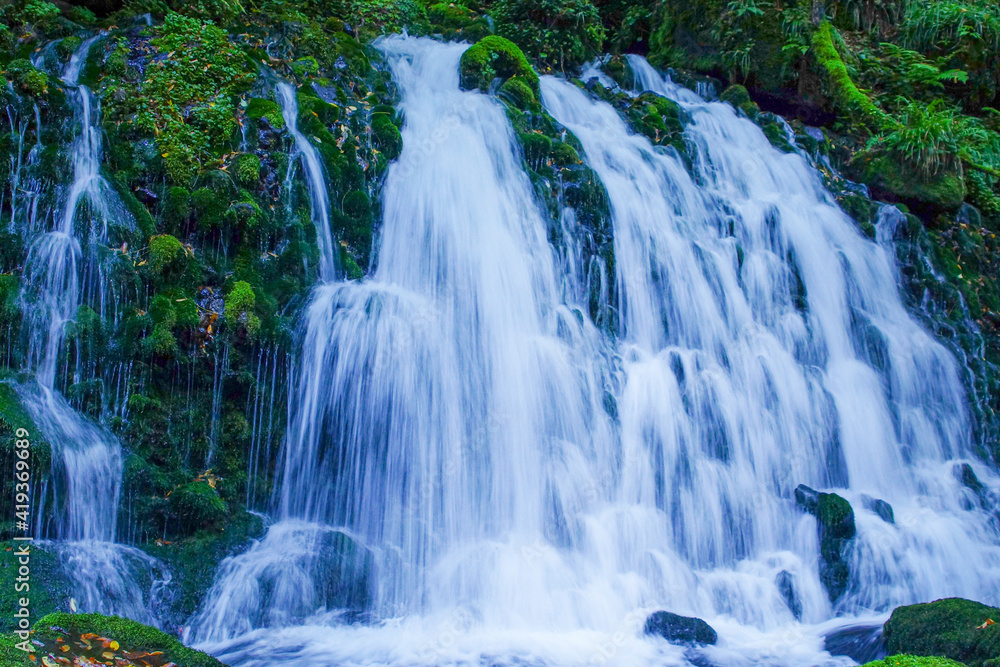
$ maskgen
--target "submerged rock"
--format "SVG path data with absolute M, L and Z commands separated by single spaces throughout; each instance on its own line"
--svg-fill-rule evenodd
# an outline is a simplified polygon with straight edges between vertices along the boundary
M 862 502 L 865 508 L 875 513 L 886 522 L 891 524 L 895 524 L 894 513 L 892 506 L 886 501 L 866 495 L 862 495 Z
M 704 621 L 698 618 L 682 616 L 665 611 L 656 611 L 648 617 L 645 626 L 645 633 L 662 637 L 672 642 L 696 644 L 716 644 L 718 637 L 716 631 Z
M 998 664 L 996 660 L 1000 655 L 1000 624 L 987 622 L 1000 619 L 1000 608 L 992 607 L 976 602 L 959 598 L 948 598 L 924 604 L 911 605 L 897 608 L 885 624 L 883 632 L 888 653 L 922 656 L 940 656 L 959 661 L 971 667 L 991 666 Z

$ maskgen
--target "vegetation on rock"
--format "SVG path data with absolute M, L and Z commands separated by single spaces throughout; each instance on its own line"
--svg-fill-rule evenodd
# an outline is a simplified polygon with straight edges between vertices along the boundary
M 1000 610 L 977 602 L 956 598 L 950 598 L 929 603 L 900 607 L 895 610 L 883 628 L 887 651 L 891 654 L 901 653 L 917 656 L 938 656 L 961 662 L 971 667 L 982 667 L 1000 657 L 1000 626 L 986 621 L 1000 616 Z

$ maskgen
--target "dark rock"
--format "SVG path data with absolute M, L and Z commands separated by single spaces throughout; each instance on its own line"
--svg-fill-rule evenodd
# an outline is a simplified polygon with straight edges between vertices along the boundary
M 820 542 L 821 560 L 819 575 L 828 592 L 831 602 L 835 602 L 846 592 L 850 577 L 849 569 L 843 555 L 846 542 L 856 535 L 856 527 L 853 509 L 848 501 L 836 494 L 820 492 L 805 485 L 799 485 L 795 490 L 796 503 L 806 511 L 817 518 Z
M 980 667 L 1000 656 L 1000 623 L 983 626 L 988 619 L 1000 619 L 1000 609 L 960 598 L 950 598 L 929 603 L 900 607 L 893 611 L 883 630 L 888 655 L 904 653 L 909 655 L 946 657 L 964 663 L 970 667 Z
M 802 614 L 802 606 L 794 585 L 794 577 L 790 572 L 783 570 L 776 575 L 775 584 L 783 597 L 789 609 L 797 620 L 801 620 Z
M 645 633 L 662 637 L 672 642 L 696 644 L 716 644 L 718 637 L 716 631 L 703 620 L 691 617 L 685 617 L 665 611 L 656 611 L 648 617 L 645 626 Z
M 882 659 L 886 654 L 882 625 L 875 625 L 868 624 L 844 627 L 836 630 L 825 636 L 824 647 L 826 651 L 835 656 L 847 656 L 862 664 Z
M 795 488 L 794 492 L 796 503 L 807 512 L 811 514 L 815 514 L 818 508 L 819 492 L 803 484 L 801 484 Z
M 894 512 L 892 506 L 886 501 L 862 494 L 862 502 L 865 508 L 875 513 L 887 523 L 894 524 Z

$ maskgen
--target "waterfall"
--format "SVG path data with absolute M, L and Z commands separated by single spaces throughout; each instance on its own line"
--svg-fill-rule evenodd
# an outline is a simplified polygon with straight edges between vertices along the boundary
M 286 82 L 279 82 L 276 89 L 286 127 L 294 139 L 295 153 L 290 160 L 291 164 L 285 182 L 286 190 L 290 189 L 295 175 L 294 165 L 297 157 L 301 157 L 310 197 L 312 222 L 316 231 L 320 255 L 319 276 L 325 282 L 335 278 L 338 264 L 336 257 L 329 217 L 330 204 L 323 167 L 318 151 L 298 129 L 298 115 L 297 92 L 293 85 Z
M 91 307 L 103 316 L 110 308 L 100 250 L 108 245 L 109 226 L 131 228 L 135 225 L 110 184 L 100 174 L 103 152 L 96 97 L 78 79 L 89 50 L 101 34 L 84 41 L 65 66 L 61 78 L 74 111 L 74 121 L 77 131 L 71 147 L 73 178 L 51 230 L 40 234 L 32 243 L 25 266 L 25 285 L 22 296 L 29 326 L 29 368 L 34 371 L 35 381 L 17 387 L 21 402 L 52 449 L 51 494 L 52 526 L 40 524 L 37 537 L 54 539 L 52 546 L 59 554 L 81 611 L 121 614 L 153 624 L 146 594 L 169 578 L 162 565 L 139 550 L 115 544 L 122 469 L 121 445 L 108 430 L 77 413 L 59 391 L 59 375 L 67 327 L 76 317 L 81 304 Z
M 403 154 L 387 171 L 377 271 L 363 282 L 337 282 L 325 271 L 306 309 L 273 513 L 276 523 L 248 551 L 225 560 L 185 638 L 233 665 L 530 665 L 850 664 L 824 653 L 822 636 L 839 623 L 879 621 L 895 605 L 955 595 L 991 601 L 1000 591 L 998 530 L 953 472 L 966 463 L 993 488 L 999 480 L 970 454 L 970 425 L 955 360 L 904 311 L 891 242 L 894 209 L 883 210 L 876 244 L 862 236 L 803 157 L 774 150 L 760 129 L 724 103 L 709 103 L 632 57 L 638 87 L 674 99 L 690 120 L 685 132 L 692 162 L 631 132 L 614 107 L 555 77 L 542 77 L 543 103 L 550 114 L 581 141 L 584 159 L 607 188 L 612 216 L 619 325 L 610 335 L 593 326 L 573 296 L 586 294 L 573 262 L 557 256 L 548 239 L 552 223 L 536 200 L 503 105 L 487 94 L 460 91 L 458 67 L 465 46 L 396 36 L 378 42 L 401 93 Z M 793 490 L 802 483 L 842 494 L 856 509 L 858 532 L 846 555 L 852 574 L 846 594 L 833 604 L 817 573 L 821 556 L 816 521 L 796 507 Z M 646 614 L 659 608 L 704 618 L 719 631 L 720 645 L 694 651 L 642 635 Z M 880 518 L 870 499 L 892 503 L 895 523 Z M 281 91 L 287 124 L 294 131 L 290 89 Z M 310 188 L 317 225 L 327 202 Z

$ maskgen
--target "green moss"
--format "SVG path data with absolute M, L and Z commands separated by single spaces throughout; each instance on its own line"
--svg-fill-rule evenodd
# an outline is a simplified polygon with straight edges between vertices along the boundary
M 41 585 L 32 585 L 29 596 L 31 613 L 36 618 L 66 607 L 71 594 L 71 585 L 64 574 L 57 555 L 45 547 L 35 543 L 30 546 L 30 563 L 32 582 L 45 582 Z M 0 574 L 4 582 L 9 582 L 0 592 L 0 605 L 11 611 L 0 619 L 0 632 L 11 632 L 16 629 L 16 623 L 11 614 L 17 607 L 17 599 L 25 596 L 23 592 L 16 591 L 14 586 L 15 574 L 19 564 L 14 552 L 21 542 L 6 541 L 0 543 Z
M 149 336 L 144 339 L 143 346 L 147 352 L 165 357 L 171 357 L 175 355 L 177 351 L 177 342 L 170 325 L 163 323 L 154 326 Z
M 521 143 L 523 148 L 525 159 L 531 169 L 538 171 L 544 166 L 548 157 L 552 150 L 552 140 L 547 136 L 541 133 L 529 132 L 520 135 Z
M 290 65 L 295 75 L 301 79 L 311 75 L 317 74 L 320 70 L 319 64 L 314 56 L 308 56 L 307 57 L 294 61 Z
M 954 209 L 961 205 L 966 195 L 965 183 L 958 171 L 948 171 L 931 176 L 917 171 L 904 169 L 900 162 L 887 156 L 871 158 L 864 168 L 864 176 L 869 185 L 883 189 L 905 200 L 920 202 L 947 209 Z
M 929 603 L 901 607 L 894 610 L 884 627 L 884 636 L 889 654 L 902 653 L 921 656 L 940 656 L 963 662 L 971 667 L 981 667 L 985 663 L 1000 656 L 1000 623 L 979 628 L 987 619 L 1000 618 L 1000 609 L 960 598 L 948 598 Z
M 553 163 L 557 166 L 564 167 L 581 163 L 580 158 L 575 148 L 568 143 L 562 142 L 555 143 L 552 149 L 551 156 Z
M 57 49 L 61 56 L 68 58 L 79 48 L 82 43 L 82 39 L 76 36 L 69 36 L 58 42 Z
M 217 524 L 225 516 L 226 506 L 216 489 L 207 482 L 203 481 L 194 481 L 179 487 L 172 492 L 169 497 L 171 507 L 180 522 L 180 534 L 189 535 L 200 529 Z
M 852 80 L 848 71 L 834 44 L 834 27 L 825 20 L 813 34 L 812 41 L 812 50 L 820 67 L 824 71 L 833 96 L 842 112 L 866 126 L 874 133 L 893 126 L 891 119 L 870 100 L 868 96 L 859 90 Z
M 862 667 L 965 667 L 963 664 L 946 658 L 934 657 L 921 657 L 906 655 L 895 655 L 881 660 L 867 663 Z
M 246 331 L 252 338 L 258 333 L 261 325 L 260 319 L 253 312 L 256 305 L 256 296 L 253 289 L 247 281 L 237 281 L 227 293 L 225 302 L 226 314 L 227 319 Z
M 374 144 L 385 155 L 387 159 L 392 160 L 398 157 L 402 150 L 402 139 L 400 131 L 392 121 L 388 114 L 381 113 L 377 113 L 372 115 L 371 125 L 373 134 Z
M 367 194 L 361 191 L 355 190 L 346 194 L 343 200 L 342 207 L 346 215 L 357 220 L 368 218 L 371 214 L 371 201 Z
M 165 234 L 152 237 L 149 242 L 149 265 L 152 270 L 158 274 L 162 273 L 178 259 L 184 255 L 184 247 L 176 237 Z
M 474 89 L 487 90 L 494 79 L 499 78 L 504 81 L 517 77 L 524 81 L 537 97 L 539 93 L 539 79 L 524 54 L 518 46 L 509 40 L 498 36 L 486 36 L 463 53 L 460 64 L 461 80 L 462 87 L 470 90 Z
M 250 119 L 258 120 L 265 117 L 272 127 L 279 129 L 284 129 L 285 123 L 280 106 L 275 102 L 271 100 L 259 98 L 251 98 L 248 102 L 246 109 L 246 114 Z
M 117 641 L 123 649 L 130 651 L 164 651 L 163 662 L 174 662 L 180 667 L 225 667 L 222 663 L 208 655 L 186 647 L 173 637 L 161 631 L 124 618 L 94 614 L 78 614 L 54 613 L 41 618 L 34 627 L 37 636 L 54 639 L 65 636 L 66 632 L 81 634 L 91 633 Z
M 500 88 L 500 94 L 511 102 L 518 108 L 524 110 L 537 110 L 539 106 L 536 96 L 531 87 L 521 78 L 515 78 L 508 79 Z
M 48 78 L 46 74 L 37 69 L 26 59 L 13 60 L 6 66 L 4 73 L 22 92 L 35 97 L 44 96 L 48 91 Z
M 720 101 L 730 103 L 736 108 L 742 110 L 749 118 L 754 119 L 758 116 L 760 110 L 757 104 L 753 102 L 747 90 L 744 86 L 738 84 L 734 84 L 727 87 L 719 96 Z

